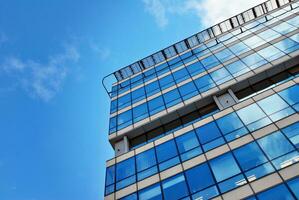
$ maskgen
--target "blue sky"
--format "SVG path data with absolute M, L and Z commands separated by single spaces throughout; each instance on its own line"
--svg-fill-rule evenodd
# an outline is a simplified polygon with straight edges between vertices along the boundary
M 88 0 L 0 0 L 0 200 L 90 200 L 103 199 L 105 160 L 113 157 L 113 152 L 107 139 L 108 127 L 109 99 L 101 84 L 101 79 L 106 75 L 116 70 L 197 32 L 206 27 L 226 18 L 260 2 L 256 0 L 249 3 L 243 0 L 227 9 L 228 0 Z

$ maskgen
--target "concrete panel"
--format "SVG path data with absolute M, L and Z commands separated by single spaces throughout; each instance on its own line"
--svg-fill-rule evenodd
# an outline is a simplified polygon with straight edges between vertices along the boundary
M 138 154 L 148 150 L 154 147 L 154 143 L 152 142 L 147 144 L 146 144 L 136 149 L 135 150 L 135 154 Z
M 212 116 L 210 116 L 197 122 L 193 124 L 194 128 L 197 128 L 202 126 L 214 120 Z
M 116 195 L 116 199 L 119 199 L 133 193 L 137 191 L 137 184 L 133 184 L 127 187 L 117 191 L 115 197 Z
M 250 183 L 255 193 L 258 193 L 269 188 L 278 184 L 282 182 L 282 180 L 278 174 L 276 173 L 274 173 L 260 179 L 257 179 L 257 180 Z
M 116 158 L 116 162 L 118 163 L 129 158 L 133 157 L 134 155 L 134 151 L 129 151 L 129 152 L 124 154 L 117 157 Z
M 154 141 L 155 145 L 156 146 L 157 146 L 166 142 L 174 138 L 173 135 L 174 134 L 169 134 L 163 137 L 158 139 L 159 140 Z
M 113 193 L 109 195 L 104 197 L 104 200 L 115 200 L 115 194 Z
M 253 141 L 254 140 L 252 136 L 249 134 L 248 134 L 229 143 L 228 144 L 232 150 L 244 145 L 249 143 Z
M 115 164 L 116 162 L 115 158 L 111 159 L 106 161 L 106 167 L 109 167 Z
M 163 180 L 175 175 L 183 171 L 183 169 L 180 163 L 179 165 L 177 165 L 166 170 L 160 173 L 161 180 Z
M 299 121 L 299 114 L 297 113 L 294 114 L 288 117 L 278 121 L 278 122 L 275 123 L 280 129 L 290 125 L 291 124 L 295 123 L 295 122 Z
M 233 109 L 237 111 L 238 110 L 254 103 L 253 99 L 252 98 L 248 98 L 250 99 L 247 99 L 233 106 Z
M 292 81 L 287 81 L 289 82 L 286 82 L 277 86 L 274 88 L 273 88 L 275 92 L 279 92 L 292 86 L 296 84 Z
M 294 164 L 290 166 L 279 171 L 279 173 L 285 181 L 297 176 L 299 176 L 299 163 L 295 163 L 297 164 Z
M 207 152 L 205 153 L 207 157 L 208 160 L 210 160 L 229 151 L 229 149 L 228 145 L 224 144 L 226 145 L 223 145 Z
M 206 160 L 205 156 L 204 155 L 200 155 L 196 157 L 182 163 L 184 171 L 185 170 L 186 170 L 198 165 L 205 162 Z
M 223 199 L 226 200 L 239 200 L 250 196 L 253 195 L 253 192 L 249 185 L 247 185 L 249 184 L 245 185 L 229 192 L 222 195 Z
M 270 89 L 268 90 L 267 90 L 257 95 L 252 97 L 255 101 L 258 101 L 267 97 L 276 93 L 271 89 Z
M 193 128 L 192 124 L 190 125 L 188 125 L 188 126 L 178 130 L 174 132 L 174 137 L 177 137 L 186 133 L 192 130 L 193 130 Z
M 137 184 L 138 188 L 138 190 L 140 190 L 151 185 L 156 183 L 160 181 L 159 175 L 157 174 L 156 174 L 152 176 L 143 180 L 138 182 Z
M 258 139 L 262 137 L 278 130 L 278 129 L 274 124 L 270 124 L 272 125 L 269 125 L 263 128 L 253 132 L 252 134 L 255 139 Z
M 220 118 L 228 114 L 233 112 L 234 110 L 230 107 L 228 108 L 227 108 L 224 110 L 213 115 L 213 116 L 215 120 Z

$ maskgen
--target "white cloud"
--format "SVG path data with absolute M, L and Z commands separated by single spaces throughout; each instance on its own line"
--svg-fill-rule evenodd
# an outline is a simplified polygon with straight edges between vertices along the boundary
M 143 0 L 146 10 L 148 10 L 151 15 L 153 15 L 157 23 L 161 27 L 165 27 L 170 20 L 175 20 L 175 17 L 179 17 L 181 15 L 195 15 L 200 21 L 202 26 L 207 28 L 226 19 L 246 10 L 254 6 L 264 2 L 264 0 L 250 0 L 252 1 L 244 0 L 233 1 L 229 0 Z
M 186 10 L 195 12 L 197 16 L 201 21 L 202 25 L 205 27 L 209 27 L 222 21 L 226 19 L 242 12 L 250 8 L 263 2 L 265 1 L 261 0 L 250 0 L 252 1 L 244 0 L 233 1 L 229 0 L 201 0 L 203 1 L 195 0 L 187 0 L 185 6 Z
M 153 16 L 154 16 L 156 22 L 161 28 L 165 27 L 168 23 L 168 19 L 166 15 L 167 10 L 165 4 L 163 4 L 161 0 L 143 0 L 143 1 L 145 5 L 146 10 Z
M 97 54 L 102 61 L 103 61 L 109 58 L 111 54 L 111 50 L 109 48 L 105 47 L 101 47 L 97 44 L 96 43 L 91 41 L 89 44 L 89 45 L 91 49 L 92 50 Z
M 55 55 L 49 57 L 48 61 L 44 63 L 39 61 L 33 60 L 23 60 L 17 57 L 10 57 L 0 64 L 0 72 L 4 73 L 11 78 L 17 82 L 18 86 L 25 90 L 29 95 L 33 97 L 38 98 L 46 102 L 50 101 L 61 89 L 71 67 L 68 65 L 72 65 L 79 61 L 80 55 L 76 48 L 72 46 L 66 46 L 63 53 Z

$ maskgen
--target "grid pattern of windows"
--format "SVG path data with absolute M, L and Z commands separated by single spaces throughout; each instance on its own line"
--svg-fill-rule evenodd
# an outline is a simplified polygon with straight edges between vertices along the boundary
M 182 135 L 166 142 L 117 164 L 107 169 L 106 188 L 106 194 L 122 188 L 169 168 L 233 140 L 297 112 L 299 101 L 298 95 L 299 91 L 299 85 L 295 85 L 288 88 L 231 113 Z M 275 132 L 226 154 L 220 156 L 207 162 L 207 167 L 213 175 L 211 179 L 217 184 L 199 191 L 197 195 L 205 195 L 205 191 L 214 196 L 228 191 L 243 184 L 254 180 L 272 172 L 278 170 L 298 161 L 299 154 L 298 149 L 298 123 L 296 123 L 280 131 Z M 187 185 L 191 188 L 185 190 L 188 195 L 197 188 L 200 188 L 204 186 L 189 186 L 191 180 L 186 184 L 185 176 L 179 176 L 178 181 L 174 177 L 169 183 L 165 180 L 162 184 L 162 191 L 173 182 L 185 182 L 179 185 Z M 273 106 L 269 106 L 269 100 Z
M 193 64 L 187 66 L 177 70 L 185 62 L 181 61 L 180 57 L 176 57 L 176 62 L 174 59 L 171 65 L 163 64 L 159 67 L 153 68 L 152 74 L 149 80 L 167 72 L 171 73 L 151 83 L 137 89 L 112 101 L 111 106 L 111 113 L 116 112 L 137 102 L 147 98 L 169 87 L 176 86 L 176 88 L 153 99 L 148 100 L 137 108 L 134 115 L 134 106 L 133 111 L 125 111 L 126 114 L 120 113 L 110 119 L 110 133 L 113 133 L 168 108 L 209 90 L 249 71 L 253 70 L 299 49 L 298 33 L 289 37 L 285 37 L 285 35 L 297 29 L 297 23 L 292 24 L 293 20 L 289 20 L 285 22 L 278 21 L 279 17 L 272 14 L 273 19 L 268 20 L 267 22 L 260 20 L 254 27 L 236 35 L 240 38 L 244 37 L 248 32 L 255 35 L 243 40 L 237 39 L 232 45 L 224 43 L 217 43 L 212 46 L 202 44 L 203 47 L 196 49 L 185 58 L 189 62 L 193 60 Z M 239 57 L 240 52 L 247 52 L 254 48 L 267 43 L 268 46 L 258 51 L 244 57 Z M 210 73 L 195 79 L 190 77 L 192 77 L 216 66 L 222 66 L 223 63 L 226 65 Z M 282 38 L 277 42 L 273 44 L 268 43 L 279 37 Z M 188 82 L 180 86 L 176 85 L 188 79 Z M 255 33 L 256 28 L 262 30 L 262 32 Z M 145 111 L 138 114 L 138 110 L 142 109 Z M 142 75 L 140 83 L 145 82 Z M 232 58 L 239 59 L 231 63 Z M 206 57 L 207 53 L 212 55 Z M 228 60 L 230 64 L 225 64 Z M 161 71 L 156 72 L 157 68 Z M 289 11 L 292 13 L 296 11 Z
M 232 151 L 219 156 L 176 175 L 164 180 L 138 192 L 137 196 L 142 197 L 144 190 L 151 191 L 151 195 L 157 197 L 171 200 L 192 197 L 192 199 L 209 199 L 218 195 L 224 193 L 272 173 L 293 163 L 298 161 L 299 153 L 286 135 L 282 131 L 277 131 L 257 140 L 247 144 Z M 292 197 L 298 197 L 299 193 L 298 187 L 299 179 L 296 178 L 285 183 L 286 185 L 281 184 L 256 195 L 257 199 L 273 199 L 274 195 L 276 199 L 284 199 L 290 197 L 286 199 L 297 199 Z M 288 129 L 298 126 L 298 124 L 293 124 L 283 130 L 284 132 Z M 249 197 L 248 199 L 255 199 L 255 197 Z M 276 191 L 281 194 L 275 195 Z

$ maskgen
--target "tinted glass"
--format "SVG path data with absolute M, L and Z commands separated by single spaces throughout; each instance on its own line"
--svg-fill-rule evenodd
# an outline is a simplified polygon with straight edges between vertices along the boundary
M 139 191 L 139 200 L 162 200 L 162 197 L 161 190 L 159 182 L 158 184 L 155 184 Z
M 215 123 L 216 122 L 213 122 L 209 123 L 196 129 L 196 133 L 197 133 L 202 144 L 209 142 L 220 136 L 221 136 L 221 134 Z
M 268 200 L 272 199 L 279 200 L 292 200 L 294 199 L 288 190 L 285 185 L 280 185 L 276 186 L 257 195 L 258 199 L 263 200 Z
M 137 170 L 138 172 L 146 169 L 155 165 L 156 165 L 156 158 L 154 149 L 151 149 L 136 155 L 136 160 Z
M 177 174 L 179 175 L 174 176 L 163 181 L 162 182 L 162 186 L 165 199 L 166 200 L 176 200 L 188 195 L 188 191 L 184 176 L 181 174 Z

